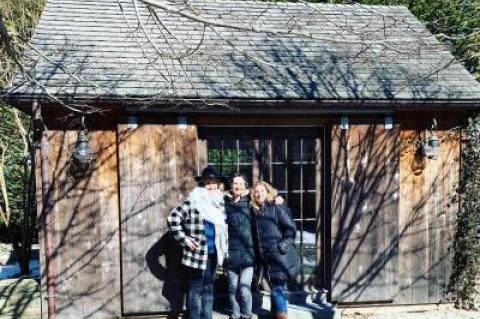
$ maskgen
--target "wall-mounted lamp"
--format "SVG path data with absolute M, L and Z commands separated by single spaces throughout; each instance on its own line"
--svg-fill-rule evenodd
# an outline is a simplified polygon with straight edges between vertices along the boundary
M 183 116 L 179 116 L 177 119 L 177 127 L 182 130 L 183 130 L 187 129 L 187 117 Z
M 340 126 L 341 129 L 344 130 L 348 130 L 349 128 L 349 118 L 345 116 L 343 117 L 341 117 Z
M 70 164 L 70 174 L 76 177 L 81 177 L 85 175 L 90 169 L 93 163 L 95 158 L 95 154 L 91 151 L 87 134 L 87 130 L 85 126 L 84 117 L 82 116 L 81 122 L 82 128 L 78 133 L 78 137 L 71 155 Z
M 436 133 L 438 131 L 437 122 L 435 118 L 433 118 L 431 128 L 428 133 L 430 135 L 422 140 L 415 141 L 417 149 L 416 152 L 420 155 L 425 156 L 430 159 L 436 160 L 438 158 L 439 146 L 440 146 L 439 139 Z
M 136 115 L 130 115 L 129 117 L 128 115 L 127 122 L 128 123 L 127 125 L 128 129 L 136 129 L 138 126 L 138 120 Z
M 392 130 L 393 128 L 393 117 L 391 116 L 385 116 L 385 122 L 384 124 L 385 130 Z

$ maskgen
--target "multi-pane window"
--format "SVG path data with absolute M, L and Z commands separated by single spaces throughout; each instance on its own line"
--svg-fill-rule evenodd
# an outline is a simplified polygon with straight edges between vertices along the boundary
M 254 175 L 252 175 L 253 159 L 253 144 L 251 140 L 243 140 L 235 138 L 232 136 L 215 136 L 217 137 L 211 136 L 207 141 L 207 157 L 208 165 L 217 168 L 222 175 L 230 176 L 237 171 L 244 173 L 251 182 Z
M 255 128 L 249 127 L 224 128 L 213 127 L 200 129 L 200 138 L 206 141 L 207 160 L 208 165 L 215 166 L 222 174 L 231 176 L 234 172 L 240 171 L 246 175 L 251 183 L 262 179 L 272 184 L 285 199 L 292 212 L 292 216 L 297 224 L 297 230 L 296 243 L 302 256 L 302 271 L 305 278 L 316 272 L 318 263 L 317 254 L 319 250 L 318 229 L 322 196 L 321 187 L 321 149 L 322 143 L 318 128 L 304 127 L 289 128 L 283 127 Z

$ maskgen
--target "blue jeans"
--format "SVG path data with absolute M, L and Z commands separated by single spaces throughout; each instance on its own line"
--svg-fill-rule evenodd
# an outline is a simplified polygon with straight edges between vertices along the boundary
M 287 313 L 287 305 L 286 296 L 284 288 L 284 285 L 271 285 L 271 297 L 270 295 L 271 303 L 271 312 L 274 314 L 280 314 Z
M 190 282 L 189 283 L 189 290 L 187 298 L 187 308 L 189 311 L 189 319 L 211 319 L 212 315 L 214 298 L 214 284 L 217 259 L 215 254 L 208 255 L 207 267 L 204 271 L 188 268 Z
M 232 310 L 232 317 L 236 319 L 243 318 L 252 318 L 252 299 L 251 286 L 253 275 L 253 267 L 247 267 L 247 268 L 236 270 L 238 271 L 230 270 L 228 271 L 229 287 L 229 297 L 230 303 Z

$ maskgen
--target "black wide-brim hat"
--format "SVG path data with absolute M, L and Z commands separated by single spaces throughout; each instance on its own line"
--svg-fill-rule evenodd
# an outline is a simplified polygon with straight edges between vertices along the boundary
M 224 183 L 228 181 L 228 177 L 220 175 L 216 169 L 212 167 L 205 167 L 203 170 L 201 175 L 200 176 L 196 176 L 195 179 L 198 183 L 199 182 L 207 178 L 213 178 L 217 179 L 221 182 Z

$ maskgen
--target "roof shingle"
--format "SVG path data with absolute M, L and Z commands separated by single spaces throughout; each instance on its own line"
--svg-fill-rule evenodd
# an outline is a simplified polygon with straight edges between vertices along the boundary
M 165 99 L 172 98 L 244 99 L 409 100 L 480 100 L 480 85 L 426 29 L 405 7 L 285 3 L 224 0 L 191 0 L 190 6 L 164 1 L 160 2 L 190 14 L 196 12 L 204 19 L 244 27 L 236 29 L 219 26 L 206 25 L 160 9 L 155 10 L 162 24 L 157 24 L 144 5 L 139 2 L 139 16 L 145 27 L 145 34 L 139 23 L 131 0 L 49 0 L 44 11 L 31 43 L 42 55 L 30 49 L 26 54 L 27 68 L 41 86 L 34 86 L 18 77 L 8 93 L 15 96 L 43 95 L 45 90 L 59 97 L 80 95 L 95 97 L 109 96 Z M 282 30 L 275 34 L 246 30 L 252 28 Z M 303 32 L 309 36 L 304 38 L 297 34 Z

